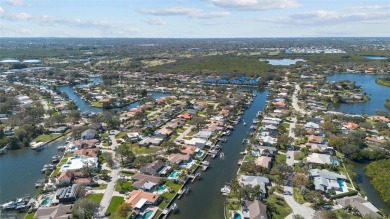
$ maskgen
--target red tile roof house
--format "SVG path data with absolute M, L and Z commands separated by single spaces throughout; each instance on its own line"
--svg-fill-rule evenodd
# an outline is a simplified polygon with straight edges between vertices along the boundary
M 181 115 L 181 118 L 188 120 L 191 119 L 191 115 L 189 113 L 185 113 Z
M 140 209 L 145 205 L 156 205 L 158 202 L 160 197 L 159 195 L 147 192 L 143 192 L 139 190 L 133 190 L 129 195 L 129 197 L 126 201 L 126 203 L 130 204 L 130 206 L 134 209 Z
M 82 148 L 92 148 L 96 146 L 94 145 L 100 141 L 96 139 L 92 139 L 90 140 L 86 140 L 76 141 L 75 140 L 74 145 L 79 147 Z
M 259 166 L 269 169 L 271 168 L 272 158 L 272 157 L 261 156 L 259 157 L 254 161 L 257 167 L 258 166 Z
M 57 184 L 60 185 L 70 185 L 72 180 L 73 180 L 74 176 L 73 172 L 69 171 L 65 171 L 67 172 L 62 172 L 57 178 Z
M 93 149 L 82 149 L 74 151 L 73 155 L 75 156 L 80 155 L 82 155 L 92 157 L 98 157 L 99 153 L 100 155 L 100 150 L 95 148 L 91 148 Z

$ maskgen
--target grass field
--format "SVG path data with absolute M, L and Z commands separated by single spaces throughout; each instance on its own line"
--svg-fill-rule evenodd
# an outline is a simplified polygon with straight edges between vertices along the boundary
M 265 203 L 270 210 L 270 206 L 274 207 L 274 210 L 271 211 L 272 218 L 275 219 L 283 219 L 292 212 L 292 210 L 285 201 L 284 198 L 278 196 L 274 194 L 272 195 L 270 195 L 265 201 Z
M 62 134 L 51 134 L 45 135 L 47 134 L 43 134 L 41 135 L 40 135 L 33 140 L 33 142 L 46 142 L 54 139 L 60 136 Z
M 132 182 L 128 181 L 127 181 L 121 186 L 118 182 L 115 187 L 115 191 L 131 191 L 133 189 L 132 186 Z
M 120 205 L 124 202 L 124 198 L 119 196 L 113 196 L 109 205 L 107 209 L 106 213 L 109 212 L 111 213 L 109 217 L 111 219 L 126 219 L 123 217 L 118 216 L 120 215 L 116 215 L 116 209 L 118 209 Z
M 90 200 L 95 203 L 100 203 L 103 197 L 103 194 L 99 194 L 98 193 L 94 194 L 90 194 L 85 197 L 86 198 Z
M 91 105 L 95 107 L 102 108 L 103 106 L 103 104 L 99 102 L 95 101 L 93 101 L 92 100 Z
M 162 150 L 162 148 L 156 147 L 145 147 L 133 146 L 132 151 L 135 154 L 145 154 L 154 153 Z

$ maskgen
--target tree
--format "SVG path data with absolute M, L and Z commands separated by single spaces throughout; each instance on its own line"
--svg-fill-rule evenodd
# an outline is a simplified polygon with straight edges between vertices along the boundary
M 117 215 L 123 217 L 127 217 L 129 213 L 132 210 L 131 207 L 128 203 L 122 203 L 117 210 Z
M 134 162 L 135 158 L 135 156 L 131 150 L 131 145 L 129 145 L 126 143 L 122 144 L 120 144 L 117 149 L 117 153 L 120 157 L 121 161 L 121 165 L 126 165 Z
M 295 173 L 292 179 L 292 181 L 294 186 L 300 188 L 303 186 L 307 186 L 309 182 L 309 178 L 304 174 L 300 173 Z
M 93 175 L 93 171 L 94 173 L 96 169 L 95 168 L 92 164 L 87 163 L 81 168 L 81 172 L 85 175 L 83 176 L 92 177 Z
M 277 138 L 277 145 L 279 148 L 280 149 L 285 149 L 286 147 L 291 145 L 294 140 L 294 139 L 290 137 L 287 135 L 278 135 Z
M 304 219 L 304 217 L 298 214 L 295 215 L 294 213 L 293 218 L 296 219 Z
M 97 203 L 85 197 L 83 198 L 81 198 L 76 201 L 73 206 L 72 211 L 73 216 L 79 219 L 86 219 L 93 218 L 94 214 L 97 212 L 98 212 L 99 207 L 99 203 Z
M 113 159 L 112 154 L 108 152 L 104 152 L 102 155 L 105 162 L 107 163 L 108 167 L 113 168 L 115 164 L 114 160 Z
M 330 147 L 334 147 L 336 150 L 340 150 L 346 143 L 346 142 L 343 137 L 337 136 L 333 136 L 329 138 L 329 143 L 328 143 Z

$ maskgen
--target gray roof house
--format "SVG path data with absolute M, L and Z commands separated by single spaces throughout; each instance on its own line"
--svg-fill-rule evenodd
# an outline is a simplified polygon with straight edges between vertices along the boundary
M 267 193 L 266 186 L 270 184 L 270 182 L 268 178 L 267 177 L 257 176 L 241 175 L 239 181 L 241 185 L 249 185 L 253 187 L 257 186 L 258 184 L 260 187 L 260 189 L 262 198 L 265 198 Z
M 72 218 L 72 212 L 71 214 L 72 205 L 66 205 L 60 204 L 56 206 L 55 206 L 39 208 L 38 209 L 35 213 L 33 218 L 36 219 L 68 219 Z
M 140 170 L 141 173 L 144 173 L 152 175 L 158 175 L 159 171 L 165 166 L 165 163 L 163 161 L 159 160 L 156 160 L 151 163 L 149 163 L 141 167 Z
M 97 131 L 93 129 L 89 129 L 85 130 L 81 135 L 81 138 L 87 140 L 89 140 L 94 139 L 97 134 Z
M 266 206 L 263 202 L 258 200 L 252 201 L 244 200 L 241 206 L 241 208 L 242 214 L 244 219 L 267 219 L 267 211 Z
M 339 174 L 331 172 L 325 169 L 312 169 L 310 170 L 309 171 L 310 177 L 312 177 L 314 185 L 315 185 L 315 190 L 323 192 L 325 192 L 329 189 L 334 189 L 335 191 L 346 192 L 349 190 L 345 187 L 346 176 Z
M 357 195 L 355 196 L 346 197 L 339 199 L 337 199 L 335 200 L 337 204 L 341 205 L 342 207 L 346 207 L 350 206 L 356 208 L 362 216 L 367 216 L 371 218 L 383 218 L 379 213 L 378 215 L 379 210 L 370 202 L 367 201 L 361 197 Z
M 263 155 L 267 156 L 272 155 L 277 153 L 277 148 L 268 146 L 256 145 L 252 145 L 252 150 L 256 151 L 257 150 L 259 151 L 261 155 Z M 268 154 L 267 152 L 268 150 Z

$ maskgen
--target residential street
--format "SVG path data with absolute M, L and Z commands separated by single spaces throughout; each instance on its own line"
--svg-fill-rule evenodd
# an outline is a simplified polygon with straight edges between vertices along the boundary
M 294 214 L 298 214 L 304 217 L 304 218 L 311 219 L 313 216 L 315 212 L 313 209 L 307 206 L 302 205 L 295 201 L 293 195 L 289 195 L 284 195 L 285 200 L 289 206 L 290 206 L 293 211 L 294 212 L 285 218 L 289 218 L 292 219 Z M 287 165 L 292 166 L 294 165 L 294 151 L 292 150 L 288 150 L 286 154 L 287 154 L 286 163 Z M 295 127 L 295 122 L 297 121 L 296 117 L 293 117 L 289 127 L 289 137 L 295 138 L 295 134 L 293 130 Z M 284 191 L 288 191 L 292 194 L 293 194 L 293 187 L 289 186 L 284 186 Z
M 292 97 L 292 107 L 301 114 L 309 114 L 308 112 L 301 108 L 300 107 L 298 103 L 298 98 L 297 96 L 299 91 L 301 90 L 299 85 L 297 83 L 295 86 L 295 90 Z

